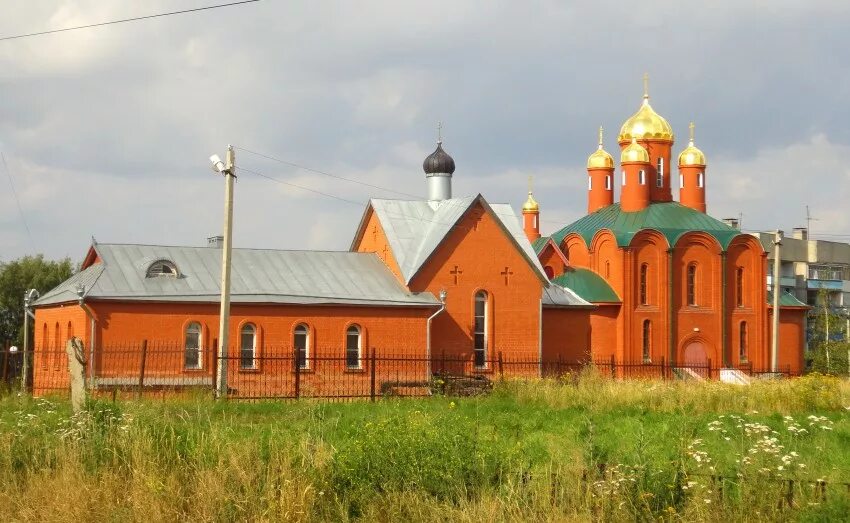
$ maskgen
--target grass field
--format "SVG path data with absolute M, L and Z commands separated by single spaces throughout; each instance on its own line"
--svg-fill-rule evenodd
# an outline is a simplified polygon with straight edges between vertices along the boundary
M 498 384 L 491 395 L 481 398 L 430 398 L 341 403 L 215 403 L 206 398 L 116 403 L 93 401 L 86 412 L 73 417 L 65 400 L 33 399 L 11 394 L 0 398 L 0 521 L 495 521 L 652 520 L 675 521 L 838 521 L 850 519 L 850 454 L 850 383 L 816 376 L 742 387 L 714 383 L 614 382 L 587 372 L 576 381 L 508 382 Z

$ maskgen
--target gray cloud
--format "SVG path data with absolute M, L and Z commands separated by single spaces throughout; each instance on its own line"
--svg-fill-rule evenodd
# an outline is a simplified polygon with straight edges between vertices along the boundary
M 596 126 L 606 125 L 608 150 L 614 151 L 618 127 L 639 106 L 643 71 L 650 71 L 652 103 L 677 131 L 677 151 L 684 146 L 688 120 L 697 121 L 697 143 L 708 155 L 709 212 L 720 217 L 745 212 L 745 224 L 757 229 L 801 225 L 806 203 L 825 219 L 820 230 L 850 234 L 842 203 L 850 189 L 847 168 L 850 73 L 847 54 L 850 9 L 844 1 L 711 2 L 703 5 L 661 0 L 638 4 L 538 2 L 275 2 L 0 43 L 0 146 L 8 160 L 38 251 L 80 259 L 92 234 L 102 241 L 196 244 L 221 227 L 222 183 L 209 172 L 206 157 L 232 143 L 339 175 L 409 193 L 424 194 L 421 159 L 433 149 L 436 120 L 445 121 L 445 146 L 456 159 L 455 193 L 482 193 L 490 200 L 522 204 L 527 176 L 533 174 L 547 232 L 582 215 L 586 206 L 584 161 L 594 147 Z M 288 167 L 242 152 L 240 165 L 363 204 L 354 205 L 293 189 L 243 172 L 236 187 L 236 246 L 346 249 L 367 197 L 394 195 Z M 208 4 L 200 0 L 138 4 L 87 1 L 26 3 L 0 19 L 0 34 L 11 34 Z M 6 181 L 0 181 L 0 258 L 9 259 L 31 251 Z

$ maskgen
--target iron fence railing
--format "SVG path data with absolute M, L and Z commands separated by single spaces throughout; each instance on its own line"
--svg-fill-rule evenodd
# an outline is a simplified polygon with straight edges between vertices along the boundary
M 499 378 L 559 378 L 577 373 L 589 365 L 595 366 L 601 375 L 615 379 L 694 380 L 719 379 L 721 368 L 708 361 L 703 364 L 672 364 L 666 360 L 631 362 L 607 358 L 590 361 L 579 361 L 560 358 L 541 358 L 535 353 L 497 352 L 478 366 L 471 352 L 463 354 L 439 351 L 428 357 L 409 353 L 375 350 L 362 351 L 356 359 L 342 349 L 314 354 L 294 350 L 290 347 L 268 347 L 250 352 L 233 349 L 221 360 L 212 349 L 202 349 L 187 357 L 187 351 L 180 344 L 145 342 L 101 345 L 91 353 L 86 350 L 86 383 L 94 394 L 131 395 L 137 396 L 172 393 L 213 393 L 217 369 L 220 365 L 225 369 L 228 399 L 375 398 L 383 396 L 423 396 L 434 392 L 473 393 Z M 65 348 L 45 347 L 26 352 L 0 348 L 0 382 L 7 386 L 22 387 L 36 395 L 68 393 L 70 383 L 67 354 Z M 790 367 L 775 372 L 748 364 L 737 368 L 744 375 L 756 377 L 767 374 L 791 376 Z M 26 360 L 27 376 L 22 378 Z

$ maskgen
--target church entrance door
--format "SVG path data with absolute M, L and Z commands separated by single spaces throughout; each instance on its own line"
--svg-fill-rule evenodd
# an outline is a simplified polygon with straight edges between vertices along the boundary
M 684 361 L 685 365 L 702 366 L 707 365 L 708 361 L 704 342 L 695 340 L 688 343 L 684 348 Z

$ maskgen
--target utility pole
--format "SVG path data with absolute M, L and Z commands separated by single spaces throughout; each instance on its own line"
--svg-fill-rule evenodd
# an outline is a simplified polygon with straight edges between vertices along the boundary
M 827 375 L 830 371 L 830 361 L 829 338 L 829 316 L 828 293 L 824 293 L 823 296 L 824 297 L 823 304 L 824 308 L 825 328 L 825 335 L 824 346 L 826 355 Z
M 773 312 L 772 325 L 771 356 L 770 360 L 771 364 L 771 372 L 775 373 L 778 369 L 778 348 L 779 326 L 780 300 L 780 294 L 781 290 L 779 285 L 781 264 L 780 259 L 780 250 L 782 238 L 782 230 L 776 230 L 773 242 L 774 246 L 774 263 L 772 281 L 773 279 Z
M 227 396 L 227 367 L 230 303 L 231 258 L 232 250 L 233 193 L 235 174 L 235 152 L 232 145 L 228 145 L 226 161 L 222 162 L 217 155 L 210 157 L 214 170 L 224 175 L 225 181 L 224 225 L 223 232 L 224 240 L 222 256 L 221 291 L 218 358 L 216 381 L 216 398 L 222 398 Z
M 30 305 L 39 298 L 39 292 L 35 289 L 30 289 L 25 292 L 24 299 L 24 326 L 22 360 L 21 385 L 22 391 L 26 393 L 29 369 L 29 320 L 32 316 L 34 320 L 34 315 L 30 309 Z

